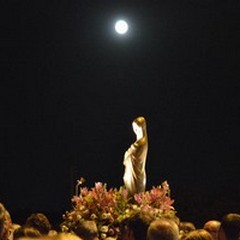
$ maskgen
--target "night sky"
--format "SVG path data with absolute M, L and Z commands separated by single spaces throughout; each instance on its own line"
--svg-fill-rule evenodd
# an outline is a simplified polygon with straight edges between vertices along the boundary
M 118 187 L 123 185 L 122 177 L 124 169 L 122 164 L 124 152 L 135 139 L 131 126 L 132 119 L 141 115 L 146 118 L 148 127 L 149 147 L 147 166 L 148 189 L 168 180 L 177 209 L 181 216 L 186 218 L 206 212 L 210 214 L 202 217 L 218 217 L 229 211 L 240 211 L 239 159 L 240 155 L 239 137 L 240 73 L 240 1 L 187 0 L 125 1 L 110 0 L 72 1 L 31 1 L 5 0 L 1 6 L 0 79 L 0 199 L 13 214 L 23 210 L 40 211 L 55 211 L 63 213 L 69 208 L 76 180 L 83 176 L 86 180 L 86 186 L 92 187 L 95 182 L 105 182 L 110 187 Z M 114 22 L 122 17 L 129 22 L 129 33 L 120 37 L 114 31 Z

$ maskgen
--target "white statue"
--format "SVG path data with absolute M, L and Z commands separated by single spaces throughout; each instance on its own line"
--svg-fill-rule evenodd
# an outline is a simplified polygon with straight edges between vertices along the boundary
M 125 153 L 123 163 L 125 167 L 125 170 L 123 178 L 125 186 L 129 193 L 132 195 L 136 193 L 144 192 L 145 191 L 146 183 L 146 173 L 145 168 L 148 149 L 148 142 L 147 133 L 146 122 L 144 117 L 137 117 L 133 122 L 132 124 L 133 130 L 136 135 L 136 140 L 129 148 Z

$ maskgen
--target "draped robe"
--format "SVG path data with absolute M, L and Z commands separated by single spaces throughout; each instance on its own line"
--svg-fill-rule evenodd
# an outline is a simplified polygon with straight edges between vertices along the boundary
M 136 193 L 144 192 L 145 191 L 146 183 L 146 172 L 145 170 L 146 160 L 148 149 L 148 144 L 147 137 L 144 137 L 139 140 L 133 143 L 127 151 L 125 152 L 124 159 L 123 163 L 125 167 L 125 170 L 123 178 L 125 186 L 129 193 L 132 195 Z

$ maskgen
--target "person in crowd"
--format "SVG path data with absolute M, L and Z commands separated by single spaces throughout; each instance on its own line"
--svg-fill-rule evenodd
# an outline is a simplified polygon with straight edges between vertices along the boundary
M 186 235 L 185 240 L 213 240 L 213 238 L 211 234 L 207 231 L 203 229 L 198 229 L 194 230 L 190 232 Z
M 31 227 L 21 226 L 21 227 L 16 229 L 13 233 L 13 240 L 17 240 L 25 237 L 26 238 L 39 238 L 41 237 L 41 233 L 36 229 Z
M 59 233 L 51 236 L 47 235 L 43 236 L 39 239 L 38 240 L 86 240 L 82 238 L 81 238 L 75 234 L 73 233 Z M 29 240 L 29 238 L 25 239 L 20 239 L 23 240 Z M 30 239 L 32 240 L 36 240 L 37 239 Z
M 141 218 L 138 218 L 134 220 L 129 222 L 129 232 L 127 237 L 126 238 L 126 239 L 133 240 L 145 240 L 146 238 L 147 231 L 149 224 L 143 221 Z
M 196 230 L 196 228 L 194 224 L 194 223 L 186 221 L 183 221 L 179 223 L 179 230 L 180 238 L 181 240 L 185 239 L 185 238 L 189 232 L 194 231 L 192 230 Z
M 87 221 L 87 220 L 80 223 L 79 223 L 75 231 L 74 231 L 76 235 L 85 240 L 98 240 L 98 231 L 96 223 L 93 221 Z
M 49 220 L 45 214 L 41 213 L 32 213 L 27 219 L 24 225 L 26 227 L 31 227 L 36 229 L 43 235 L 48 235 L 48 234 L 51 229 L 51 225 Z
M 212 236 L 214 240 L 218 240 L 218 234 L 221 222 L 217 220 L 209 220 L 204 224 L 203 229 L 204 229 L 209 232 Z
M 177 224 L 173 221 L 169 219 L 166 219 L 162 218 L 164 219 L 155 220 L 152 222 L 150 224 L 147 231 L 147 240 L 178 240 L 179 238 L 179 228 Z
M 220 227 L 219 230 L 219 234 L 218 239 L 221 240 L 239 240 L 240 238 L 240 214 L 234 213 L 229 213 L 225 215 L 224 215 L 221 221 Z
M 186 233 L 190 232 L 194 230 L 196 230 L 196 228 L 194 224 L 195 223 L 189 222 L 187 222 L 183 221 L 185 222 L 180 222 L 179 225 L 179 230 L 184 232 Z
M 0 239 L 3 240 L 7 240 L 11 239 L 12 233 L 12 222 L 11 217 L 9 213 L 5 207 L 1 202 L 0 205 Z

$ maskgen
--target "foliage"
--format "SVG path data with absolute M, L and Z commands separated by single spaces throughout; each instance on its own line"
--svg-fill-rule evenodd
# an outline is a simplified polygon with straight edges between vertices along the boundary
M 115 188 L 107 189 L 107 185 L 100 182 L 96 183 L 94 187 L 90 188 L 84 187 L 80 187 L 80 191 L 72 198 L 73 208 L 71 211 L 67 211 L 63 216 L 64 221 L 61 225 L 62 231 L 74 232 L 78 226 L 82 222 L 86 220 L 92 220 L 96 222 L 100 239 L 104 239 L 108 236 L 118 236 L 122 228 L 135 219 L 139 219 L 148 224 L 153 220 L 163 217 L 172 217 L 176 214 L 172 205 L 174 201 L 170 197 L 170 189 L 168 184 L 165 180 L 161 185 L 154 187 L 150 190 L 130 196 L 125 187 L 121 186 L 119 189 Z M 79 183 L 82 184 L 83 180 Z

